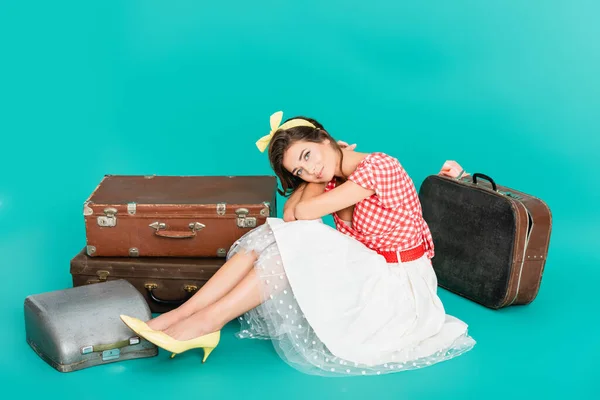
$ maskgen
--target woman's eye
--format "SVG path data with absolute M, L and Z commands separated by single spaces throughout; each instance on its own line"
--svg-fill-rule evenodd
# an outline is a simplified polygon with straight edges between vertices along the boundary
M 300 170 L 298 170 L 296 174 L 297 176 L 301 176 L 302 172 L 301 168 Z
M 306 161 L 310 158 L 309 157 L 310 151 L 308 151 L 305 155 L 305 157 L 304 157 Z

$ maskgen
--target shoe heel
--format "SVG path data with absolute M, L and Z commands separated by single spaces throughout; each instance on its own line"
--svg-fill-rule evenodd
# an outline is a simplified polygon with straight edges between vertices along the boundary
M 202 362 L 204 363 L 207 359 L 210 354 L 214 349 L 214 347 L 207 347 L 203 348 L 204 352 L 204 356 Z

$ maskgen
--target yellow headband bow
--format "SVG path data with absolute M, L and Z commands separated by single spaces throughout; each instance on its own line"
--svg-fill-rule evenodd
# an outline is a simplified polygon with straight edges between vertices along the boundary
M 271 115 L 270 120 L 270 124 L 271 130 L 269 134 L 264 136 L 257 141 L 256 145 L 261 152 L 264 152 L 268 146 L 270 141 L 277 130 L 282 129 L 288 129 L 299 126 L 305 126 L 315 128 L 313 124 L 303 119 L 293 119 L 284 123 L 283 125 L 280 125 L 283 115 L 283 111 L 279 111 Z

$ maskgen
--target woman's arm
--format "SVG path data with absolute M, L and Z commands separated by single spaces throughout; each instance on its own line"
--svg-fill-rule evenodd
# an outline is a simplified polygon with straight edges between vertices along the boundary
M 351 181 L 346 182 L 330 191 L 309 197 L 304 198 L 296 205 L 295 212 L 295 218 L 301 220 L 307 220 L 320 218 L 324 216 L 347 208 L 374 194 L 374 190 L 366 189 Z M 324 185 L 322 190 L 324 191 Z
M 287 200 L 284 205 L 283 216 L 284 221 L 287 222 L 296 220 L 295 215 L 295 210 L 296 206 L 300 201 L 302 197 L 304 191 L 307 185 L 306 183 L 302 183 L 290 196 Z
M 324 193 L 327 184 L 309 183 L 302 183 L 292 194 L 285 204 L 284 207 L 284 216 L 283 218 L 285 222 L 293 221 L 297 219 L 296 212 L 296 208 L 299 203 L 315 197 Z

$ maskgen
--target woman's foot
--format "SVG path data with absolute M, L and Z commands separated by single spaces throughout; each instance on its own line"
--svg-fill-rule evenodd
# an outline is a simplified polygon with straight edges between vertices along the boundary
M 167 329 L 172 325 L 176 324 L 181 321 L 187 317 L 180 309 L 176 309 L 163 314 L 146 322 L 151 329 L 159 331 L 163 331 Z
M 217 317 L 213 316 L 212 317 L 209 312 L 202 310 L 178 322 L 171 325 L 162 332 L 174 339 L 182 341 L 189 340 L 220 330 L 224 325 Z

